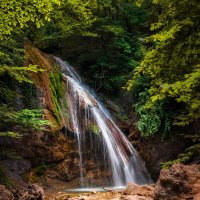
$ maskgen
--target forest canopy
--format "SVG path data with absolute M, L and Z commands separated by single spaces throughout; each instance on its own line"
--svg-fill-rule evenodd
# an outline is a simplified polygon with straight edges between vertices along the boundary
M 130 0 L 126 1 L 120 0 L 36 0 L 32 1 L 26 0 L 10 0 L 0 1 L 0 48 L 0 74 L 1 78 L 0 85 L 0 99 L 1 119 L 5 114 L 5 107 L 9 105 L 13 108 L 8 112 L 22 112 L 15 107 L 17 92 L 16 84 L 25 84 L 30 90 L 34 90 L 34 86 L 28 74 L 44 71 L 33 65 L 23 66 L 26 59 L 24 52 L 24 43 L 28 41 L 43 50 L 51 53 L 62 51 L 61 56 L 76 66 L 86 79 L 87 83 L 97 92 L 107 95 L 111 93 L 117 97 L 125 85 L 131 95 L 131 101 L 138 116 L 138 128 L 144 137 L 160 133 L 161 137 L 169 134 L 173 127 L 190 125 L 200 118 L 199 80 L 200 76 L 199 48 L 200 6 L 197 0 Z M 25 109 L 39 109 L 32 101 L 31 106 L 27 104 Z M 22 94 L 26 96 L 31 94 Z
M 200 96 L 199 92 L 200 86 L 200 28 L 200 18 L 199 14 L 200 6 L 197 1 L 193 0 L 191 1 L 185 0 L 181 1 L 169 0 L 167 1 L 153 1 L 154 4 L 160 8 L 161 12 L 155 21 L 150 26 L 151 34 L 145 39 L 147 43 L 151 44 L 146 54 L 140 63 L 134 71 L 133 79 L 130 80 L 128 84 L 128 90 L 134 89 L 146 84 L 146 86 L 138 93 L 137 100 L 136 109 L 140 116 L 139 127 L 143 134 L 152 134 L 159 130 L 158 123 L 160 126 L 164 126 L 165 132 L 170 128 L 169 124 L 180 126 L 185 126 L 190 124 L 200 118 Z M 151 127 L 147 125 L 150 117 L 152 121 Z

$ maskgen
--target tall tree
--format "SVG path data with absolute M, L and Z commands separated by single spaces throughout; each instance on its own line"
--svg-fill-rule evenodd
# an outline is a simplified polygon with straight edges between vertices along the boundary
M 139 101 L 141 104 L 142 92 L 146 91 L 146 96 L 142 105 L 142 112 L 138 115 L 147 115 L 151 112 L 155 114 L 152 110 L 156 110 L 160 104 L 163 110 L 164 106 L 169 114 L 171 110 L 172 112 L 173 125 L 185 126 L 200 118 L 200 49 L 200 5 L 198 0 L 153 0 L 152 3 L 157 8 L 160 13 L 157 18 L 155 23 L 151 25 L 152 34 L 145 39 L 151 45 L 144 59 L 136 69 L 135 68 L 133 79 L 128 82 L 128 91 L 132 88 L 138 87 L 138 83 L 143 79 L 149 80 L 148 86 L 146 88 L 143 84 L 143 91 L 141 91 Z M 148 123 L 142 128 L 144 133 L 148 125 Z M 157 128 L 149 134 L 152 134 L 160 130 Z M 168 102 L 165 106 L 162 104 Z M 162 123 L 158 123 L 160 127 Z

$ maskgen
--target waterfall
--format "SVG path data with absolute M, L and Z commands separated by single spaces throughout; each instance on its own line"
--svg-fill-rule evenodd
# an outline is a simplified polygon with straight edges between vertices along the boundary
M 126 186 L 130 181 L 139 184 L 146 184 L 151 182 L 151 178 L 147 172 L 144 163 L 140 158 L 137 152 L 122 132 L 115 123 L 109 113 L 91 90 L 84 84 L 79 76 L 75 71 L 68 63 L 63 61 L 59 58 L 55 57 L 56 62 L 61 68 L 67 87 L 66 96 L 68 107 L 68 114 L 70 117 L 70 126 L 72 131 L 76 134 L 79 156 L 79 166 L 81 187 L 89 187 L 93 186 L 91 182 L 89 183 L 84 181 L 84 177 L 87 177 L 88 159 L 93 163 L 96 177 L 98 179 L 105 178 L 104 186 L 121 187 Z

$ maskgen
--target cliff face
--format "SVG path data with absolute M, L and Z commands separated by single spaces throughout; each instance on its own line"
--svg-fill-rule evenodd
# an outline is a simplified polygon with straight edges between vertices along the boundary
M 48 183 L 48 179 L 55 179 L 68 182 L 74 179 L 79 177 L 79 170 L 73 167 L 79 164 L 77 159 L 78 154 L 74 138 L 69 136 L 67 137 L 62 133 L 55 135 L 43 132 L 36 133 L 36 132 L 23 137 L 21 140 L 16 140 L 12 142 L 7 143 L 4 140 L 4 147 L 10 149 L 14 144 L 16 153 L 21 156 L 20 158 L 12 159 L 4 159 L 1 163 L 6 169 L 10 178 L 15 182 L 21 180 L 23 183 L 23 180 L 29 181 L 33 183 L 38 182 Z
M 65 83 L 62 79 L 62 75 L 58 67 L 53 60 L 53 57 L 49 55 L 43 53 L 36 48 L 33 47 L 29 45 L 25 45 L 27 59 L 26 61 L 26 65 L 31 64 L 39 66 L 40 69 L 43 69 L 43 72 L 40 72 L 35 74 L 31 74 L 31 78 L 36 86 L 39 92 L 40 92 L 39 101 L 42 105 L 42 107 L 44 110 L 46 117 L 52 124 L 53 125 L 49 127 L 52 132 L 54 132 L 58 131 L 64 127 L 64 122 L 60 112 L 60 102 L 65 93 Z
M 184 151 L 188 146 L 188 141 L 178 134 L 174 134 L 174 138 L 166 138 L 162 140 L 159 136 L 153 136 L 149 138 L 141 138 L 139 133 L 135 126 L 136 125 L 131 125 L 129 131 L 130 131 L 129 138 L 134 146 L 137 150 L 144 161 L 145 161 L 147 169 L 148 169 L 154 181 L 157 181 L 160 173 L 161 168 L 161 164 L 170 160 L 175 160 L 180 153 L 184 152 Z
M 4 194 L 4 200 L 11 198 L 15 195 L 21 199 L 29 186 L 34 194 L 39 197 L 34 199 L 43 198 L 37 188 L 37 186 L 29 185 L 26 183 L 34 184 L 36 183 L 46 188 L 49 194 L 53 193 L 62 189 L 69 187 L 73 188 L 80 184 L 80 167 L 79 154 L 77 146 L 77 139 L 70 126 L 70 122 L 67 115 L 68 109 L 65 99 L 66 89 L 66 83 L 62 76 L 59 68 L 54 61 L 52 56 L 44 54 L 37 49 L 31 46 L 26 46 L 27 60 L 27 64 L 33 64 L 37 65 L 45 71 L 30 75 L 37 88 L 37 101 L 44 110 L 45 118 L 51 122 L 51 125 L 46 127 L 46 131 L 36 132 L 31 131 L 25 135 L 20 139 L 12 139 L 0 138 L 0 145 L 1 151 L 5 151 L 9 156 L 1 156 L 0 169 L 0 177 L 8 188 L 18 188 L 12 194 L 0 185 L 0 193 Z M 117 122 L 127 135 L 146 163 L 146 165 L 153 178 L 157 181 L 160 171 L 160 163 L 173 159 L 188 146 L 187 141 L 182 139 L 178 134 L 174 136 L 173 140 L 165 140 L 161 141 L 159 137 L 153 137 L 147 140 L 141 138 L 139 133 L 136 128 L 137 117 L 132 114 L 132 120 L 128 121 L 120 120 Z M 199 177 L 199 165 L 191 166 L 176 165 L 168 170 L 162 170 L 159 180 L 156 185 L 155 190 L 154 197 L 150 196 L 150 198 L 163 199 L 168 199 L 169 194 L 173 197 L 170 199 L 179 199 L 196 195 L 195 198 L 198 199 Z M 106 180 L 110 173 L 102 170 L 102 180 L 95 179 L 95 164 L 88 158 L 87 165 L 87 177 L 84 181 L 93 182 L 97 185 L 102 185 Z M 111 103 L 107 103 L 107 108 L 119 114 L 121 108 Z M 8 149 L 14 149 L 14 153 L 11 151 L 7 152 Z M 134 190 L 129 187 L 129 191 Z M 85 170 L 82 174 L 86 175 Z M 139 195 L 134 193 L 133 195 Z
M 52 190 L 58 190 L 56 187 L 75 187 L 80 184 L 80 160 L 77 143 L 77 138 L 70 125 L 70 121 L 68 118 L 68 108 L 66 100 L 66 82 L 63 78 L 59 68 L 52 56 L 44 54 L 34 47 L 27 45 L 26 48 L 26 57 L 27 55 L 26 65 L 31 64 L 39 66 L 43 71 L 36 74 L 31 74 L 31 78 L 36 86 L 37 88 L 37 102 L 44 111 L 44 118 L 50 120 L 50 125 L 46 126 L 46 130 L 39 132 L 31 130 L 20 139 L 12 139 L 0 138 L 0 146 L 1 150 L 9 150 L 14 149 L 14 155 L 10 156 L 0 157 L 1 161 L 0 166 L 2 166 L 6 178 L 9 182 L 9 187 L 28 187 L 27 183 L 37 183 L 43 186 L 55 187 Z M 97 180 L 95 172 L 95 163 L 87 155 L 91 154 L 88 149 L 85 153 L 88 159 L 86 165 L 83 167 L 87 168 L 87 175 L 85 169 L 83 168 L 83 175 L 88 178 L 84 181 L 98 185 L 102 185 L 110 173 L 102 170 L 102 180 Z
M 159 177 L 161 168 L 161 164 L 166 162 L 171 161 L 177 160 L 178 156 L 182 154 L 182 155 L 186 154 L 186 149 L 189 149 L 195 143 L 189 139 L 184 137 L 182 133 L 190 133 L 190 132 L 198 134 L 199 132 L 199 127 L 198 123 L 195 123 L 187 127 L 177 128 L 173 129 L 170 137 L 166 137 L 163 140 L 159 134 L 148 138 L 142 138 L 139 133 L 136 127 L 136 119 L 128 126 L 129 128 L 129 138 L 132 143 L 139 153 L 142 158 L 145 162 L 147 168 L 151 175 L 155 182 L 156 181 L 157 181 Z M 187 160 L 183 163 L 187 164 L 190 164 L 199 163 L 200 159 L 200 153 L 198 149 L 193 152 L 192 151 L 191 155 L 185 155 L 188 156 Z
M 140 186 L 132 183 L 129 184 L 125 190 L 121 191 L 113 191 L 104 193 L 100 192 L 92 192 L 92 193 L 72 195 L 63 193 L 62 194 L 54 193 L 54 199 L 62 200 L 67 198 L 69 200 L 83 200 L 81 199 L 88 200 L 108 200 L 106 199 L 115 200 L 119 199 L 130 200 L 184 200 L 188 199 L 195 200 L 200 200 L 200 181 L 199 177 L 200 173 L 200 165 L 190 165 L 174 164 L 170 169 L 166 169 L 162 170 L 159 178 L 156 184 Z M 47 192 L 47 199 L 52 199 Z
M 42 103 L 42 107 L 45 109 L 45 113 L 48 120 L 50 120 L 53 125 L 54 126 L 50 126 L 51 132 L 67 131 L 72 133 L 73 131 L 70 125 L 67 114 L 68 110 L 65 98 L 66 90 L 65 80 L 63 79 L 59 68 L 56 64 L 53 57 L 49 55 L 44 54 L 37 49 L 31 46 L 26 46 L 26 50 L 28 57 L 27 63 L 34 64 L 39 66 L 46 71 L 36 74 L 38 75 L 33 74 L 32 78 L 37 87 L 40 92 L 40 102 Z M 131 120 L 124 122 L 123 119 L 117 122 L 125 132 L 134 146 L 140 154 L 143 159 L 146 163 L 146 165 L 154 180 L 157 180 L 161 169 L 160 167 L 160 163 L 176 159 L 177 155 L 185 150 L 188 146 L 188 141 L 182 138 L 179 133 L 186 130 L 178 130 L 173 139 L 167 139 L 161 140 L 161 136 L 154 136 L 150 138 L 145 139 L 140 137 L 140 135 L 136 127 L 137 118 L 132 111 L 129 118 Z M 105 104 L 117 117 L 122 110 L 121 108 L 123 106 L 118 106 L 111 101 L 106 101 Z M 65 105 L 64 107 L 61 105 Z
M 78 158 L 79 158 L 75 135 L 70 130 L 70 126 L 66 126 L 68 123 L 67 115 L 65 115 L 60 111 L 66 112 L 67 108 L 67 104 L 64 104 L 65 92 L 66 84 L 62 77 L 59 67 L 55 63 L 52 56 L 44 54 L 34 47 L 27 45 L 25 49 L 27 58 L 25 65 L 31 64 L 38 65 L 43 71 L 36 74 L 31 74 L 31 78 L 36 86 L 37 99 L 35 100 L 44 113 L 44 118 L 50 120 L 50 125 L 46 126 L 46 130 L 39 132 L 31 130 L 21 138 L 0 138 L 0 146 L 1 152 L 5 152 L 0 157 L 1 160 L 0 165 L 0 173 L 2 173 L 5 178 L 1 181 L 8 187 L 28 187 L 27 182 L 34 183 L 39 183 L 43 185 L 49 184 L 54 179 L 62 182 L 63 181 L 69 182 L 80 177 L 80 173 L 78 169 L 79 162 Z

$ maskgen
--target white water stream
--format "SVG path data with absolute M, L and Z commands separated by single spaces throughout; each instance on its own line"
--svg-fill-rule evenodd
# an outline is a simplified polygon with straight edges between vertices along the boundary
M 80 173 L 81 187 L 88 187 L 88 186 L 83 179 L 87 174 L 84 170 L 87 168 L 85 163 L 88 158 L 85 152 L 89 152 L 91 158 L 96 165 L 96 173 L 97 177 L 101 178 L 101 172 L 111 172 L 107 177 L 109 184 L 104 184 L 113 187 L 125 187 L 130 181 L 139 184 L 146 184 L 151 182 L 151 178 L 147 172 L 144 163 L 140 158 L 138 154 L 126 137 L 117 126 L 108 112 L 100 102 L 94 93 L 84 85 L 80 77 L 68 63 L 63 61 L 59 58 L 55 58 L 56 61 L 61 68 L 63 75 L 66 80 L 67 90 L 67 99 L 71 125 L 73 132 L 77 135 L 77 139 L 80 163 L 79 167 Z

